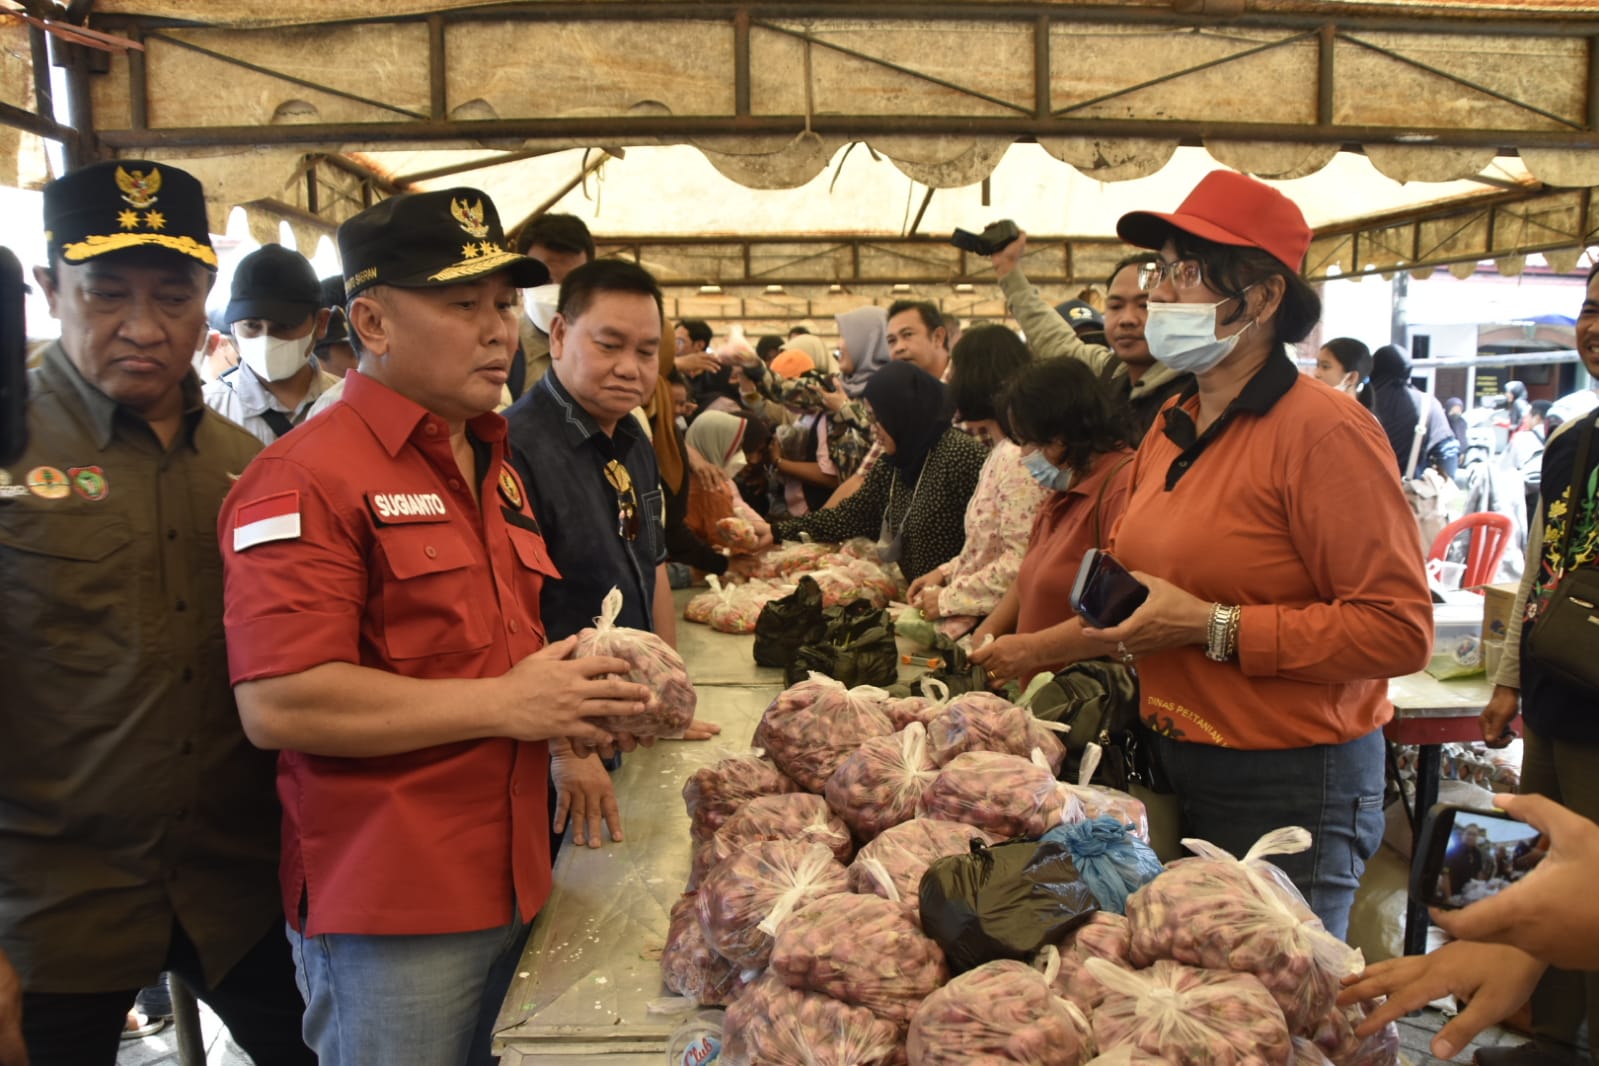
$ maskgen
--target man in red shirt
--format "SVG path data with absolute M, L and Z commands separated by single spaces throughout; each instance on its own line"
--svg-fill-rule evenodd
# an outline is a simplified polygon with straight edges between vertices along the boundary
M 506 250 L 495 207 L 481 191 L 459 188 L 395 197 L 345 222 L 338 234 L 359 371 L 347 375 L 342 403 L 264 451 L 239 479 L 221 514 L 230 668 L 246 733 L 260 747 L 279 750 L 278 788 L 284 807 L 281 889 L 306 1012 L 305 1037 L 325 1065 L 488 1062 L 491 1025 L 532 918 L 549 894 L 547 740 L 562 736 L 582 747 L 607 746 L 615 739 L 587 719 L 642 711 L 645 687 L 601 677 L 628 668 L 611 657 L 568 660 L 574 639 L 546 646 L 538 601 L 543 580 L 557 576 L 518 475 L 505 457 L 505 421 L 494 412 L 517 342 L 518 289 L 545 281 L 543 265 Z

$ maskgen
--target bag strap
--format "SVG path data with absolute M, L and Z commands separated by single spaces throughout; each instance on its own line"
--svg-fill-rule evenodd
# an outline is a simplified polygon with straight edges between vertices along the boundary
M 1407 385 L 1407 393 L 1417 411 L 1418 421 L 1409 458 L 1409 463 L 1402 475 L 1405 480 L 1415 478 L 1427 422 L 1426 414 L 1421 403 L 1417 401 L 1412 387 Z
M 1104 548 L 1103 532 L 1101 522 L 1101 512 L 1110 481 L 1118 471 L 1134 460 L 1135 456 L 1130 455 L 1123 458 L 1103 479 L 1095 502 L 1093 514 L 1093 522 L 1096 548 Z
M 276 437 L 281 438 L 295 428 L 295 424 L 291 420 L 288 415 L 278 410 L 269 408 L 263 411 L 261 416 L 273 432 Z
M 1569 564 L 1568 553 L 1574 529 L 1579 522 L 1583 495 L 1582 491 L 1587 480 L 1587 465 L 1596 422 L 1599 418 L 1599 411 L 1595 411 L 1584 420 L 1572 475 L 1567 505 L 1566 522 L 1557 558 L 1564 570 Z

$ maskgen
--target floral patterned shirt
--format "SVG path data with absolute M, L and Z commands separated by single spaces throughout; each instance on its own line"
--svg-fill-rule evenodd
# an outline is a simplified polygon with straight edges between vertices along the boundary
M 946 579 L 938 600 L 939 613 L 945 617 L 968 616 L 980 618 L 990 613 L 1016 579 L 1037 511 L 1049 493 L 1023 467 L 1020 448 L 1007 439 L 995 444 L 982 469 L 978 482 L 965 513 L 966 540 L 962 552 L 941 567 Z

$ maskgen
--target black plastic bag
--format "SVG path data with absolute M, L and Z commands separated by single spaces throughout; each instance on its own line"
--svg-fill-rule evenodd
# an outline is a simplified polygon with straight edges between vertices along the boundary
M 1102 758 L 1091 782 L 1125 792 L 1132 782 L 1159 792 L 1170 791 L 1152 758 L 1152 751 L 1139 716 L 1140 704 L 1137 674 L 1130 667 L 1106 660 L 1086 660 L 1068 666 L 1034 694 L 1029 705 L 1035 717 L 1071 726 L 1071 732 L 1060 736 L 1069 754 L 1060 774 L 1063 780 L 1077 783 L 1080 761 L 1086 745 L 1093 742 L 1102 748 Z
M 786 669 L 786 681 L 791 685 L 803 680 L 812 672 L 823 673 L 849 686 L 870 685 L 882 687 L 893 684 L 898 677 L 899 655 L 891 618 L 887 611 L 872 607 L 868 601 L 857 600 L 825 609 L 823 613 L 825 629 L 819 640 L 806 642 L 798 651 L 793 662 Z
M 1015 840 L 991 847 L 974 838 L 969 854 L 948 856 L 932 862 L 918 887 L 922 930 L 943 949 L 956 975 L 998 958 L 1029 961 L 1045 946 L 1059 943 L 1069 931 L 1099 909 L 1095 897 L 1073 862 L 1068 847 L 1060 841 Z
M 812 577 L 804 576 L 798 580 L 796 591 L 788 596 L 768 602 L 761 610 L 756 623 L 753 654 L 757 665 L 787 669 L 795 663 L 800 648 L 805 644 L 821 641 L 826 629 L 822 589 Z

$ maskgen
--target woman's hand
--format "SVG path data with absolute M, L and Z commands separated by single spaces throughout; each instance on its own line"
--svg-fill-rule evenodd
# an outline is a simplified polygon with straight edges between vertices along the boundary
M 677 738 L 686 741 L 703 741 L 708 740 L 720 734 L 723 728 L 718 724 L 707 720 L 695 718 L 685 729 L 682 738 Z
M 984 668 L 993 683 L 1000 684 L 1013 679 L 1023 683 L 1050 664 L 1044 657 L 1047 653 L 1042 647 L 1038 634 L 1003 635 L 969 653 L 969 660 Z
M 726 472 L 702 456 L 694 447 L 685 445 L 685 450 L 692 475 L 701 488 L 709 492 L 719 491 L 723 483 L 731 481 Z
M 907 592 L 907 602 L 916 605 L 924 591 L 931 588 L 935 589 L 944 585 L 947 579 L 941 567 L 936 567 L 911 582 Z
M 1431 1045 L 1432 1054 L 1441 1059 L 1451 1059 L 1481 1031 L 1505 1018 L 1524 1005 L 1545 969 L 1545 964 L 1514 948 L 1456 940 L 1427 955 L 1402 957 L 1375 964 L 1346 979 L 1338 1003 L 1346 1006 L 1383 996 L 1387 997 L 1356 1030 L 1357 1037 L 1372 1036 L 1385 1025 L 1444 996 L 1452 994 L 1467 1004 L 1461 1012 L 1438 1032 Z
M 1142 572 L 1134 572 L 1133 576 L 1149 589 L 1148 599 L 1121 625 L 1100 629 L 1085 626 L 1083 632 L 1086 637 L 1116 644 L 1126 662 L 1171 648 L 1207 644 L 1213 603 L 1202 600 L 1165 580 Z
M 840 386 L 831 389 L 819 388 L 818 395 L 823 405 L 830 412 L 835 413 L 841 410 L 848 402 L 848 396 Z M 838 383 L 835 377 L 833 383 L 836 387 Z

